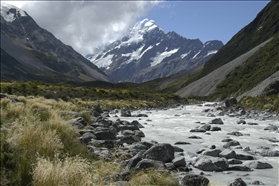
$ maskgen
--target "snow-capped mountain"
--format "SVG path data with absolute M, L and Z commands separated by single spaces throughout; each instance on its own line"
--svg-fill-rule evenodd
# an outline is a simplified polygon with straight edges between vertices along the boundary
M 96 66 L 89 61 L 71 47 L 66 45 L 56 38 L 48 31 L 38 26 L 34 20 L 23 10 L 15 6 L 5 3 L 1 3 L 1 79 L 24 80 L 41 80 L 51 82 L 80 81 L 78 82 L 99 80 L 102 81 L 110 81 L 107 75 Z
M 165 33 L 153 20 L 145 19 L 136 23 L 123 37 L 108 45 L 100 47 L 92 54 L 87 55 L 86 58 L 92 62 L 107 74 L 111 78 L 117 81 L 126 82 L 143 82 L 158 78 L 165 77 L 175 73 L 187 71 L 206 62 L 211 57 L 223 46 L 223 42 L 216 40 L 208 41 L 203 44 L 199 39 L 187 39 L 174 32 Z

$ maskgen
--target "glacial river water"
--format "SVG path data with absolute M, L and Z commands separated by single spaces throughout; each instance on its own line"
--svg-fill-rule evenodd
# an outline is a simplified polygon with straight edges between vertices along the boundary
M 248 123 L 257 123 L 258 125 L 237 124 L 237 121 L 241 118 L 238 116 L 226 115 L 222 116 L 218 116 L 218 111 L 203 112 L 203 110 L 214 108 L 212 103 L 204 103 L 206 104 L 180 106 L 180 107 L 163 110 L 143 110 L 133 111 L 131 115 L 142 114 L 146 114 L 149 116 L 140 118 L 136 117 L 119 117 L 123 120 L 132 121 L 137 120 L 145 127 L 141 129 L 145 134 L 145 138 L 142 138 L 142 141 L 149 141 L 153 140 L 162 143 L 169 143 L 173 145 L 175 142 L 182 141 L 192 143 L 189 145 L 176 145 L 184 150 L 183 155 L 187 163 L 194 161 L 197 156 L 196 151 L 197 151 L 203 148 L 208 150 L 213 145 L 222 150 L 225 143 L 221 141 L 226 138 L 231 138 L 237 140 L 243 148 L 248 147 L 250 148 L 251 152 L 256 151 L 259 146 L 269 147 L 272 150 L 279 150 L 278 142 L 271 142 L 265 139 L 259 139 L 263 137 L 273 138 L 279 139 L 279 132 L 264 130 L 264 128 L 271 124 L 279 126 L 279 120 L 264 120 L 257 118 L 245 118 L 245 116 L 240 116 Z M 210 181 L 211 185 L 226 185 L 235 179 L 240 177 L 248 184 L 257 180 L 262 182 L 266 185 L 279 185 L 279 170 L 279 157 L 264 157 L 258 154 L 255 154 L 256 159 L 270 164 L 274 167 L 270 169 L 255 169 L 249 172 L 239 171 L 210 172 L 204 171 L 205 175 Z M 209 131 L 205 133 L 194 133 L 189 131 L 204 123 L 208 123 L 215 118 L 221 118 L 225 124 L 221 125 L 213 124 L 211 125 L 221 127 L 221 131 Z M 243 136 L 237 136 L 227 135 L 227 133 L 234 131 L 242 132 Z M 248 154 L 241 149 L 233 149 L 238 154 Z M 202 171 L 191 166 L 193 169 L 192 173 L 200 174 Z M 188 137 L 195 135 L 200 137 L 203 139 L 189 139 Z M 214 117 L 209 117 L 208 112 L 217 115 Z M 181 156 L 181 154 L 176 154 L 176 156 Z

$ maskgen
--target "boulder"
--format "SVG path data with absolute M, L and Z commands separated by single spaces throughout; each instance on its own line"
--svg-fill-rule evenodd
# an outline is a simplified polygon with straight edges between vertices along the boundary
M 178 157 L 174 159 L 173 158 L 172 163 L 173 163 L 175 167 L 185 167 L 186 166 L 186 162 L 184 157 Z
M 197 136 L 193 135 L 195 136 L 190 136 L 187 138 L 192 139 L 202 139 L 202 137 Z
M 235 158 L 241 160 L 254 160 L 255 158 L 253 156 L 242 154 L 236 154 Z
M 253 161 L 247 161 L 243 163 L 244 165 L 250 168 L 257 169 L 264 169 L 273 168 L 273 167 L 272 165 L 268 163 L 255 160 Z
M 97 139 L 97 138 L 94 134 L 90 132 L 87 132 L 85 133 L 79 138 L 82 143 L 87 144 L 93 139 Z
M 262 182 L 257 180 L 255 181 L 254 181 L 251 183 L 249 184 L 254 185 L 266 185 Z
M 246 124 L 246 121 L 242 119 L 241 119 L 237 121 L 237 124 Z
M 228 169 L 228 170 L 239 171 L 252 171 L 249 167 L 241 165 L 232 165 L 234 166 L 230 166 Z
M 187 145 L 191 144 L 191 143 L 183 141 L 179 141 L 174 143 L 176 145 Z
M 72 119 L 68 122 L 71 124 L 75 126 L 80 129 L 81 129 L 87 125 L 87 124 L 84 119 L 83 117 L 78 117 L 73 119 Z
M 232 158 L 234 159 L 230 159 L 228 160 L 229 164 L 240 164 L 244 163 L 240 160 L 236 159 Z
M 209 184 L 209 180 L 205 177 L 201 175 L 187 175 L 183 177 L 181 181 L 181 186 L 208 186 Z
M 121 117 L 131 117 L 132 116 L 130 111 L 125 108 L 124 108 L 122 109 L 121 110 Z
M 224 145 L 223 146 L 224 148 L 228 148 L 232 146 L 237 146 L 241 144 L 237 141 L 235 140 L 233 140 L 228 142 Z
M 139 128 L 143 128 L 145 127 L 136 120 L 133 120 L 131 123 L 131 125 L 134 125 L 138 127 Z
M 94 132 L 96 133 L 94 133 L 97 138 L 97 140 L 116 140 L 116 134 L 112 131 L 111 131 L 108 129 L 102 129 L 100 130 Z
M 221 118 L 216 118 L 212 120 L 208 123 L 211 124 L 224 124 Z
M 236 156 L 236 154 L 234 150 L 228 149 L 224 149 L 219 155 L 219 157 L 223 157 L 227 159 L 235 158 Z
M 209 124 L 204 124 L 200 126 L 199 129 L 203 129 L 207 131 L 209 131 L 211 129 L 211 125 Z
M 232 106 L 237 104 L 237 99 L 235 98 L 229 98 L 231 99 L 226 99 L 224 102 L 226 107 L 229 108 Z
M 115 141 L 113 140 L 97 140 L 93 139 L 88 143 L 90 144 L 98 147 L 113 148 L 114 148 Z
M 221 150 L 219 149 L 213 149 L 215 150 L 210 150 L 204 151 L 203 150 L 202 155 L 205 155 L 214 157 L 218 157 L 221 152 Z
M 154 145 L 146 151 L 143 155 L 144 158 L 146 159 L 157 160 L 163 162 L 163 163 L 170 162 L 174 159 L 174 150 L 173 146 L 167 143 L 159 143 Z
M 223 171 L 228 169 L 229 168 L 229 164 L 227 160 L 224 158 L 214 157 L 202 155 L 195 160 L 194 167 L 195 167 L 202 170 L 207 171 Z
M 150 159 L 141 159 L 143 160 L 139 161 L 135 167 L 135 170 L 140 170 L 152 167 L 156 168 L 160 168 L 164 169 L 165 167 L 164 168 L 164 163 L 161 161 L 154 160 Z
M 235 131 L 233 132 L 227 133 L 227 135 L 241 136 L 243 136 L 243 134 L 237 131 Z
M 268 126 L 264 128 L 264 130 L 275 131 L 279 128 L 275 125 L 269 124 Z
M 216 126 L 212 126 L 214 127 L 211 127 L 210 131 L 221 131 L 221 128 Z
M 233 182 L 232 182 L 227 185 L 229 186 L 247 186 L 247 184 L 240 178 L 235 179 Z
M 131 136 L 125 136 L 121 137 L 118 141 L 117 139 L 117 144 L 122 145 L 125 143 L 128 144 L 132 144 L 138 142 L 142 141 L 141 140 L 141 138 L 137 136 L 133 135 L 129 135 Z
M 260 150 L 255 151 L 265 157 L 278 157 L 279 155 L 279 151 L 277 150 L 262 149 Z
M 204 129 L 197 128 L 195 129 L 191 129 L 190 132 L 206 132 L 206 130 Z

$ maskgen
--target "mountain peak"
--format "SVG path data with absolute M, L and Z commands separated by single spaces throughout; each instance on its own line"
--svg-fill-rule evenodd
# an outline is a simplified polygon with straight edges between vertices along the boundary
M 136 23 L 130 30 L 130 32 L 135 32 L 142 35 L 149 31 L 150 31 L 156 28 L 159 28 L 157 24 L 156 24 L 154 20 L 150 20 L 146 18 L 146 19 L 143 20 Z
M 20 18 L 21 17 L 27 16 L 27 13 L 21 9 L 13 5 L 3 2 L 2 4 L 1 2 L 1 16 L 8 22 L 13 22 L 15 20 Z

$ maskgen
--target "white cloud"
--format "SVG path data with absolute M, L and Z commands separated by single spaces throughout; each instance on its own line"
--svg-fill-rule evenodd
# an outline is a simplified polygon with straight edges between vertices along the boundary
M 46 1 L 48 2 L 40 1 L 23 4 L 21 8 L 27 12 L 37 23 L 41 27 L 49 31 L 64 43 L 73 47 L 77 51 L 84 55 L 92 52 L 95 47 L 103 43 L 106 43 L 114 40 L 120 37 L 125 32 L 135 23 L 137 19 L 145 16 L 147 12 L 151 10 L 155 6 L 161 2 L 155 1 Z

